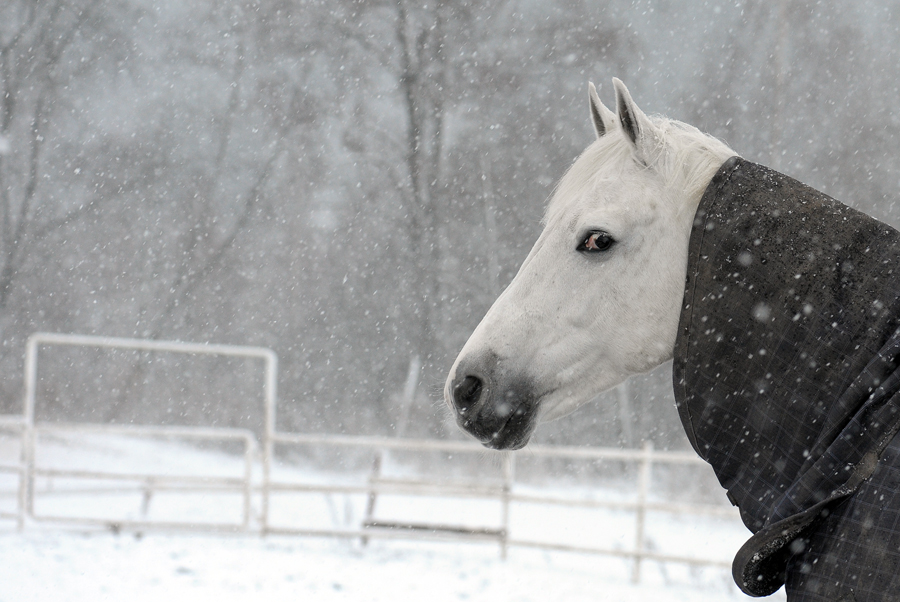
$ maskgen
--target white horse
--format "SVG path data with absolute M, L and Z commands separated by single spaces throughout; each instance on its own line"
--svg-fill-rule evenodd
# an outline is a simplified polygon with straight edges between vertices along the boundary
M 605 108 L 591 85 L 591 113 L 598 137 L 563 177 L 545 215 L 545 228 L 519 272 L 476 329 L 451 370 L 444 392 L 462 428 L 493 449 L 517 449 L 525 445 L 539 420 L 559 417 L 634 373 L 646 371 L 673 357 L 676 406 L 693 449 L 710 465 L 753 536 L 737 552 L 731 569 L 737 584 L 746 594 L 765 597 L 784 585 L 790 602 L 835 600 L 881 602 L 895 601 L 900 587 L 900 270 L 900 232 L 787 176 L 737 157 L 729 147 L 689 126 L 641 113 L 620 81 L 615 80 L 617 115 Z
M 563 416 L 632 375 L 650 370 L 672 358 L 684 290 L 689 238 L 695 214 L 703 191 L 725 160 L 737 154 L 723 143 L 689 125 L 661 117 L 648 117 L 636 106 L 624 84 L 614 78 L 617 114 L 603 106 L 592 83 L 589 87 L 591 115 L 597 138 L 578 158 L 560 182 L 547 208 L 543 231 L 515 278 L 493 305 L 461 351 L 446 381 L 445 396 L 461 427 L 491 449 L 517 449 L 526 445 L 538 422 Z

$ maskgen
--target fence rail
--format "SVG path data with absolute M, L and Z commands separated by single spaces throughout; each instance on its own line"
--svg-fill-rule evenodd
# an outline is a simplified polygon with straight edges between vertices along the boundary
M 638 466 L 637 498 L 630 501 L 574 498 L 518 492 L 516 486 L 515 474 L 516 454 L 509 452 L 500 453 L 503 479 L 492 486 L 476 481 L 468 483 L 407 479 L 372 479 L 367 484 L 339 485 L 324 483 L 293 483 L 270 481 L 267 493 L 292 491 L 305 493 L 386 495 L 399 494 L 423 496 L 466 497 L 493 499 L 501 504 L 501 523 L 495 527 L 374 521 L 365 521 L 360 529 L 292 528 L 264 523 L 262 529 L 269 533 L 345 537 L 403 537 L 397 532 L 415 532 L 434 539 L 468 538 L 497 541 L 504 556 L 509 546 L 624 557 L 634 559 L 633 580 L 639 580 L 643 560 L 727 567 L 731 564 L 722 560 L 658 553 L 645 548 L 646 515 L 651 512 L 737 518 L 736 509 L 714 505 L 657 503 L 649 499 L 653 465 L 673 465 L 704 466 L 704 462 L 694 454 L 654 450 L 649 442 L 641 450 L 610 448 L 532 445 L 528 447 L 528 458 L 551 458 L 583 460 L 632 462 Z M 633 550 L 561 544 L 510 537 L 510 507 L 514 504 L 532 504 L 632 511 L 635 515 Z M 483 448 L 473 443 L 452 441 L 289 433 L 276 433 L 273 439 L 276 444 L 324 447 L 336 447 L 415 452 L 442 452 L 484 454 Z M 370 531 L 389 530 L 390 534 Z
M 15 520 L 18 531 L 24 527 L 27 485 L 27 463 L 24 454 L 24 440 L 28 431 L 28 425 L 23 416 L 0 416 L 0 432 L 12 433 L 19 441 L 18 461 L 13 464 L 0 464 L 0 474 L 12 474 L 17 475 L 17 486 L 14 492 L 16 502 L 14 512 L 0 511 L 0 520 Z
M 252 476 L 257 448 L 255 435 L 247 429 L 167 426 L 145 426 L 73 423 L 36 423 L 24 434 L 23 441 L 30 462 L 26 467 L 27 482 L 24 507 L 30 520 L 75 523 L 104 524 L 102 520 L 86 517 L 40 514 L 35 509 L 35 482 L 38 477 L 107 482 L 123 484 L 136 483 L 143 495 L 142 514 L 146 515 L 150 500 L 158 491 L 234 491 L 242 494 L 242 520 L 238 523 L 198 523 L 186 521 L 112 520 L 106 522 L 121 526 L 126 523 L 131 527 L 149 528 L 163 525 L 169 528 L 180 527 L 196 530 L 229 531 L 249 531 L 251 524 L 252 498 L 253 489 Z M 68 434 L 95 435 L 225 442 L 230 441 L 238 442 L 243 448 L 243 474 L 239 477 L 177 475 L 115 471 L 104 471 L 70 468 L 47 468 L 38 465 L 35 452 L 36 442 L 41 435 L 64 435 Z M 68 494 L 101 493 L 113 493 L 113 488 L 76 488 L 67 490 Z
M 445 480 L 417 477 L 388 477 L 381 473 L 381 462 L 386 454 L 404 452 L 484 455 L 484 449 L 473 442 L 280 432 L 276 430 L 276 384 L 277 358 L 271 350 L 261 348 L 37 333 L 30 338 L 26 346 L 25 399 L 23 416 L 0 417 L 0 430 L 20 438 L 20 463 L 0 465 L 0 473 L 18 474 L 17 511 L 0 514 L 0 518 L 15 520 L 21 530 L 28 520 L 101 525 L 114 529 L 127 528 L 199 529 L 307 536 L 397 539 L 414 538 L 449 540 L 495 541 L 504 557 L 509 546 L 625 557 L 634 560 L 632 579 L 639 580 L 643 560 L 727 567 L 727 561 L 663 554 L 645 548 L 646 515 L 650 512 L 736 517 L 734 509 L 711 505 L 661 504 L 650 500 L 652 469 L 655 465 L 701 466 L 705 463 L 692 453 L 655 451 L 649 443 L 639 450 L 537 445 L 528 446 L 528 458 L 626 462 L 637 466 L 636 498 L 629 500 L 609 500 L 549 495 L 525 489 L 516 480 L 516 456 L 510 452 L 500 453 L 499 478 L 492 480 Z M 71 345 L 259 358 L 265 362 L 264 397 L 265 422 L 260 445 L 252 431 L 241 429 L 35 422 L 39 350 L 40 346 Z M 97 470 L 90 467 L 64 468 L 43 466 L 36 462 L 36 449 L 42 437 L 75 434 L 238 442 L 243 448 L 243 474 L 234 477 L 135 473 Z M 213 493 L 234 492 L 242 496 L 242 516 L 240 522 L 199 524 L 188 521 L 119 520 L 82 516 L 59 516 L 35 512 L 35 496 L 100 493 L 143 491 L 144 515 L 152 497 L 158 492 L 168 491 Z M 625 550 L 532 540 L 516 537 L 511 533 L 510 510 L 516 504 L 631 511 L 635 517 L 632 549 Z M 356 484 L 275 479 L 273 473 L 276 446 L 369 450 L 378 457 L 366 482 Z M 499 523 L 486 525 L 461 525 L 427 521 L 377 519 L 373 511 L 378 498 L 391 495 L 480 499 L 499 504 Z M 344 529 L 329 527 L 294 527 L 275 523 L 271 514 L 271 496 L 287 494 L 368 495 L 369 502 L 365 518 L 355 527 Z M 55 492 L 34 490 L 36 481 L 62 479 L 86 482 L 83 486 Z M 253 516 L 254 500 L 258 500 L 258 516 Z M 254 481 L 254 470 L 259 470 L 259 478 Z

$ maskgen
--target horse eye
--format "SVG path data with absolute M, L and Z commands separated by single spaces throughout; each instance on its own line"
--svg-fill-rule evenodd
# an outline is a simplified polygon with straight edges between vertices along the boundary
M 615 241 L 609 233 L 602 231 L 593 231 L 588 234 L 581 243 L 578 248 L 579 251 L 590 253 L 597 253 L 606 251 L 612 246 Z

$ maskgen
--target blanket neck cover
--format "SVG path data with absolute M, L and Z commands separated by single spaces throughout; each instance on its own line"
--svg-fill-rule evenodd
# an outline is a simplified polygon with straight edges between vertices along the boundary
M 900 299 L 900 234 L 895 230 L 795 180 L 735 156 L 724 163 L 702 196 L 691 233 L 686 287 L 675 350 L 674 377 L 676 403 L 683 425 L 696 452 L 709 463 L 753 534 L 734 559 L 733 574 L 738 587 L 751 596 L 769 595 L 781 587 L 790 555 L 802 549 L 802 539 L 835 502 L 850 494 L 873 472 L 882 451 L 900 427 Z

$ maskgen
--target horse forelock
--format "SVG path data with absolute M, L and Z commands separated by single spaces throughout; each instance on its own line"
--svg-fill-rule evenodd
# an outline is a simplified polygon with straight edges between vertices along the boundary
M 640 165 L 634 155 L 634 148 L 620 128 L 601 137 L 585 149 L 559 182 L 551 197 L 542 222 L 549 223 L 559 214 L 568 210 L 569 200 L 583 197 L 604 181 L 619 178 L 626 167 L 637 167 L 635 173 L 639 175 L 646 170 L 654 170 L 666 189 L 677 192 L 672 196 L 683 200 L 684 206 L 678 210 L 694 211 L 699 201 L 700 197 L 714 174 L 725 160 L 737 154 L 723 142 L 685 123 L 659 116 L 652 116 L 656 146 L 647 153 L 652 158 L 649 165 Z M 645 177 L 651 177 L 651 173 L 645 173 Z

